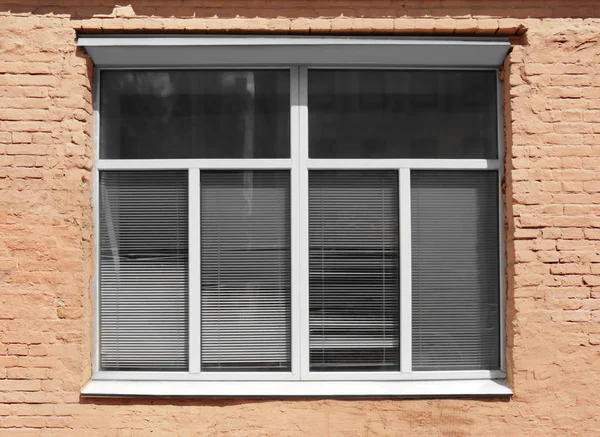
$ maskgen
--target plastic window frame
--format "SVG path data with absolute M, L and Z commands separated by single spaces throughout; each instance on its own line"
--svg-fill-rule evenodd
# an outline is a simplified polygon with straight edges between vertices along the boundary
M 513 394 L 505 383 L 505 312 L 506 290 L 505 277 L 504 202 L 500 189 L 504 174 L 504 132 L 502 84 L 497 67 L 471 68 L 364 66 L 343 65 L 339 66 L 266 66 L 227 65 L 192 67 L 199 70 L 214 69 L 290 69 L 290 159 L 101 159 L 99 155 L 100 135 L 100 77 L 104 70 L 166 70 L 187 69 L 191 67 L 95 67 L 94 72 L 94 136 L 96 149 L 93 192 L 95 232 L 95 271 L 99 273 L 99 172 L 117 170 L 181 169 L 189 172 L 189 265 L 200 264 L 200 171 L 210 169 L 281 169 L 290 171 L 291 191 L 292 334 L 291 339 L 292 362 L 290 372 L 202 372 L 200 364 L 200 269 L 190 269 L 189 286 L 189 372 L 123 371 L 105 371 L 100 368 L 99 319 L 99 281 L 96 273 L 93 283 L 94 307 L 94 347 L 92 380 L 82 389 L 83 396 L 155 396 L 399 396 L 508 395 Z M 400 371 L 394 372 L 309 372 L 308 296 L 308 171 L 315 169 L 385 169 L 399 171 L 400 254 Z M 411 309 L 410 172 L 415 169 L 496 170 L 498 175 L 499 252 L 500 370 L 412 372 Z M 497 159 L 308 159 L 308 70 L 313 68 L 367 70 L 472 70 L 496 71 L 497 127 Z

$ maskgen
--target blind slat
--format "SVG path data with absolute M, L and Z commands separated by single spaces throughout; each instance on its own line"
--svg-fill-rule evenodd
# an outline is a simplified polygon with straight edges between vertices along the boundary
M 412 338 L 413 370 L 423 371 L 446 370 L 493 370 L 499 368 L 499 264 L 497 171 L 425 171 L 413 170 L 411 176 L 412 222 Z
M 100 173 L 100 363 L 103 370 L 187 370 L 188 344 L 188 203 L 187 171 L 109 171 Z
M 310 288 L 309 293 L 310 317 L 310 370 L 324 371 L 381 370 L 399 370 L 398 231 L 398 186 L 397 171 L 312 171 L 309 175 Z
M 290 198 L 289 171 L 202 171 L 201 176 L 201 260 L 202 369 L 208 371 L 288 371 L 291 365 Z

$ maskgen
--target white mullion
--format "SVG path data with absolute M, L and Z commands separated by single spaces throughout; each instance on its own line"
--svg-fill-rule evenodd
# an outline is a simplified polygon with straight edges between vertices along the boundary
M 440 169 L 469 170 L 482 170 L 499 169 L 503 163 L 498 159 L 489 160 L 487 159 L 309 159 L 307 163 L 309 169 L 334 170 L 338 169 L 353 170 L 376 169 L 382 170 L 389 169 L 407 168 L 418 169 L 427 169 L 431 170 Z
M 400 227 L 400 264 L 399 268 L 400 274 L 400 369 L 402 373 L 410 373 L 412 370 L 412 287 L 411 238 L 411 201 L 410 168 L 399 168 L 399 205 Z
M 291 191 L 291 266 L 291 364 L 292 373 L 296 379 L 300 379 L 301 357 L 301 318 L 299 313 L 301 289 L 301 278 L 300 261 L 302 257 L 301 248 L 301 229 L 303 225 L 300 215 L 301 208 L 300 201 L 301 182 L 299 178 L 300 154 L 300 113 L 299 90 L 299 69 L 295 67 L 290 69 L 290 155 L 292 164 L 290 173 Z
M 506 257 L 504 235 L 505 231 L 504 202 L 502 194 L 502 181 L 504 177 L 504 163 L 505 159 L 504 140 L 504 124 L 503 101 L 503 85 L 497 71 L 497 130 L 498 152 L 498 160 L 501 164 L 498 169 L 498 182 L 497 186 L 498 194 L 498 213 L 499 217 L 498 221 L 499 231 L 498 233 L 499 241 L 499 311 L 500 315 L 499 319 L 500 355 L 500 369 L 505 371 L 505 358 L 506 336 L 505 328 L 506 318 L 506 288 L 505 255 Z
M 300 304 L 299 308 L 300 322 L 300 329 L 301 379 L 307 378 L 310 369 L 309 308 L 309 213 L 308 209 L 309 205 L 308 169 L 307 165 L 308 157 L 308 85 L 307 80 L 308 71 L 306 67 L 300 67 L 298 79 L 299 83 L 299 112 L 298 177 L 298 184 L 299 188 L 298 199 L 299 245 L 299 278 Z
M 201 285 L 200 264 L 201 260 L 200 231 L 200 171 L 196 168 L 190 168 L 188 172 L 189 185 L 188 186 L 188 206 L 189 210 L 188 217 L 188 244 L 189 256 L 188 260 L 189 288 L 188 297 L 189 306 L 188 310 L 189 324 L 189 372 L 194 374 L 201 373 Z
M 140 169 L 169 170 L 195 168 L 203 170 L 208 170 L 227 169 L 231 170 L 290 169 L 291 165 L 291 159 L 105 159 L 97 161 L 97 167 L 102 170 L 135 170 Z
M 97 163 L 100 155 L 100 114 L 99 110 L 100 100 L 100 70 L 96 67 L 94 70 L 95 75 L 94 82 L 93 110 L 94 128 L 94 153 L 96 164 L 94 171 L 93 188 L 93 206 L 94 230 L 95 242 L 94 247 L 95 261 L 95 272 L 93 282 L 93 294 L 94 322 L 93 326 L 94 332 L 94 342 L 93 373 L 100 372 L 100 269 L 100 205 L 99 201 L 100 197 L 99 191 L 100 189 L 100 174 Z

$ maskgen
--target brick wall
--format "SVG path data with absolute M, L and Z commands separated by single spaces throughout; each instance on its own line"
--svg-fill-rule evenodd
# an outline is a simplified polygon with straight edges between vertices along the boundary
M 104 0 L 13 1 L 0 3 L 0 436 L 299 436 L 600 436 L 600 212 L 600 5 L 597 0 L 570 2 L 555 0 L 412 1 L 380 0 L 191 0 L 140 0 L 119 8 Z M 91 64 L 83 51 L 75 49 L 76 32 L 120 32 L 124 31 L 330 33 L 513 35 L 514 48 L 504 66 L 507 169 L 505 188 L 507 239 L 507 355 L 509 380 L 515 394 L 511 400 L 483 399 L 409 400 L 313 400 L 167 399 L 82 400 L 78 392 L 91 375 L 93 242 L 91 191 L 93 166 Z

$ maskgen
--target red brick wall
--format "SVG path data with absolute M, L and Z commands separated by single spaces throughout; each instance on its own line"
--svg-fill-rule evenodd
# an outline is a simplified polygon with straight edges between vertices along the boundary
M 600 163 L 600 3 L 596 0 L 563 1 L 379 0 L 190 0 L 141 0 L 120 8 L 104 0 L 13 1 L 0 3 L 0 436 L 306 436 L 600 436 Z M 78 393 L 91 375 L 92 323 L 93 228 L 91 194 L 93 163 L 91 65 L 84 52 L 75 48 L 76 32 L 131 32 L 154 31 L 402 34 L 513 35 L 514 48 L 505 65 L 507 280 L 507 362 L 513 399 L 379 400 L 311 400 L 169 399 L 83 400 Z

